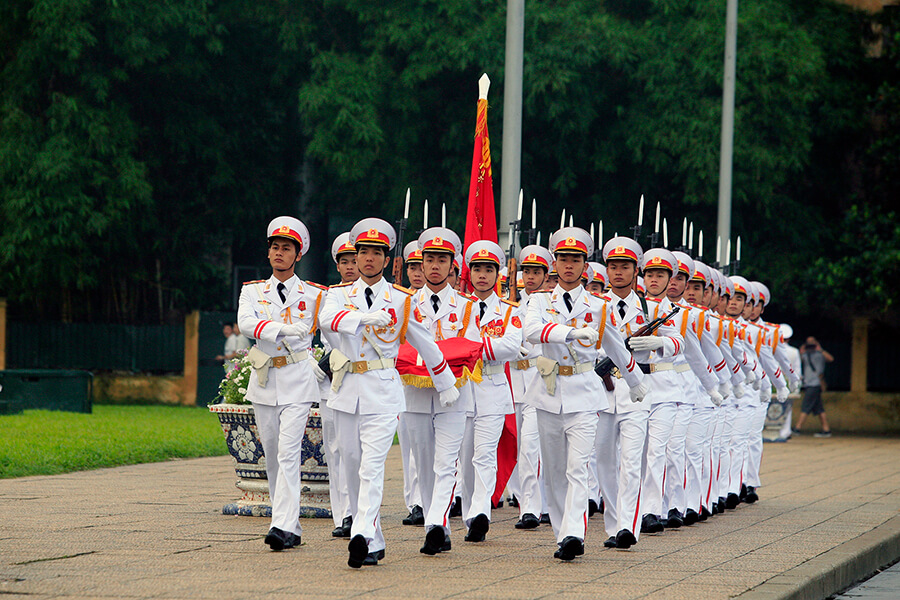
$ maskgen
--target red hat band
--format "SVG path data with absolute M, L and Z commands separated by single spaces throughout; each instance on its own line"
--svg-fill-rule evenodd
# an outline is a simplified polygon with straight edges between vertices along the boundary
M 283 225 L 271 233 L 270 237 L 285 237 L 293 240 L 300 244 L 301 250 L 303 243 L 300 234 L 286 225 Z

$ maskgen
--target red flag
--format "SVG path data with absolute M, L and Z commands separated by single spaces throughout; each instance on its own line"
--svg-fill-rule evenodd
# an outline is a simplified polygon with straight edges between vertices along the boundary
M 485 73 L 479 80 L 479 97 L 477 105 L 475 138 L 471 171 L 464 245 L 464 254 L 471 243 L 481 240 L 498 241 L 496 217 L 492 184 L 492 172 L 489 137 L 487 122 L 487 97 L 490 81 Z M 497 460 L 498 464 L 495 489 L 492 499 L 495 506 L 502 495 L 517 460 L 517 441 L 515 413 L 507 416 L 498 446 Z M 466 292 L 472 292 L 468 267 L 463 263 L 461 270 L 462 289 Z M 509 365 L 506 364 L 506 376 L 509 381 Z
M 479 99 L 477 105 L 475 136 L 467 210 L 467 216 L 464 240 L 464 253 L 472 242 L 482 240 L 498 242 L 496 218 L 492 185 L 492 173 L 490 149 L 487 121 L 487 94 L 490 82 L 485 73 L 479 81 Z M 464 263 L 461 267 L 461 276 L 464 292 L 472 292 L 468 268 Z

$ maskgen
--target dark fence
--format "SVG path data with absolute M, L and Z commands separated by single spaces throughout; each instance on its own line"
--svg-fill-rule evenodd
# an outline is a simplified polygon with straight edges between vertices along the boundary
M 184 354 L 184 325 L 154 325 L 138 326 L 114 324 L 40 323 L 9 321 L 7 332 L 7 368 L 12 369 L 48 369 L 117 370 L 139 372 L 179 372 L 183 370 Z

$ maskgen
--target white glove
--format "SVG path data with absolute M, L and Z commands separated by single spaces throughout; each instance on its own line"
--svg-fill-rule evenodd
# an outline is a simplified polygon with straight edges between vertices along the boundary
M 761 379 L 757 379 L 753 381 L 752 386 L 754 390 L 759 391 L 761 388 Z
M 283 325 L 280 330 L 280 334 L 286 336 L 290 336 L 305 337 L 309 332 L 309 327 L 305 324 L 301 322 L 292 324 Z
M 798 393 L 800 389 L 800 383 L 801 383 L 799 379 L 796 379 L 792 381 L 790 385 L 790 389 L 791 393 Z
M 744 385 L 740 383 L 733 385 L 733 393 L 736 398 L 740 398 L 744 396 L 746 392 Z
M 663 348 L 664 344 L 663 338 L 656 336 L 644 336 L 640 337 L 633 337 L 628 340 L 626 346 L 632 351 L 637 351 L 646 350 L 651 351 Z
M 724 400 L 723 396 L 714 388 L 708 391 L 711 400 L 716 407 L 720 407 Z
M 720 383 L 718 387 L 718 393 L 722 396 L 723 400 L 729 396 L 733 395 L 733 391 L 731 383 L 726 381 L 727 382 Z
M 787 399 L 789 394 L 789 390 L 787 387 L 783 387 L 776 390 L 776 399 L 780 402 L 785 402 Z
M 390 314 L 383 310 L 379 310 L 371 313 L 366 313 L 361 317 L 360 322 L 364 325 L 370 325 L 378 327 L 384 327 L 390 324 L 392 320 L 392 318 Z
M 583 327 L 572 331 L 572 337 L 575 339 L 585 340 L 594 345 L 599 339 L 599 331 L 588 327 Z
M 314 374 L 318 382 L 320 383 L 324 381 L 326 377 L 326 373 L 319 367 L 317 363 L 313 363 Z
M 440 393 L 440 402 L 443 407 L 448 407 L 454 404 L 458 400 L 460 393 L 458 389 L 454 386 L 451 387 L 441 392 Z
M 636 386 L 630 388 L 629 392 L 632 403 L 641 402 L 646 398 L 649 393 L 649 386 L 647 382 L 643 381 Z

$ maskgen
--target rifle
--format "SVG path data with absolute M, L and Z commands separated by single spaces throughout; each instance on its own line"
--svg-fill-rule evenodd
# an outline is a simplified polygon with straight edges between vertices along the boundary
M 398 228 L 397 234 L 398 234 L 393 258 L 392 271 L 393 282 L 398 285 L 402 285 L 403 250 L 404 246 L 403 242 L 405 230 L 407 224 L 410 198 L 410 189 L 408 188 L 406 194 L 404 213 L 404 217 L 397 222 Z
M 516 244 L 521 221 L 523 197 L 523 191 L 520 190 L 518 201 L 517 220 L 509 222 L 510 228 L 510 237 L 509 256 L 507 268 L 508 270 L 508 277 L 507 281 L 508 287 L 508 296 L 509 300 L 514 302 L 518 301 L 517 280 Z
M 672 311 L 647 323 L 626 339 L 625 342 L 626 348 L 631 351 L 628 341 L 632 338 L 652 335 L 655 331 L 667 321 L 676 315 L 682 309 L 678 306 L 673 306 Z M 609 357 L 605 357 L 595 366 L 594 371 L 603 379 L 605 388 L 609 391 L 615 390 L 611 375 L 612 371 L 616 366 Z

